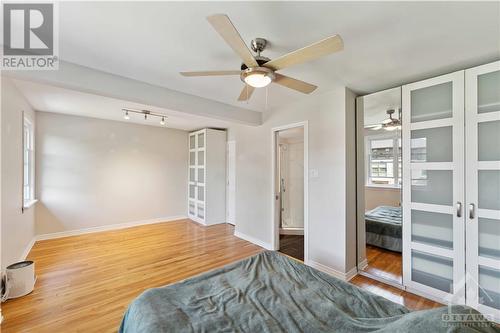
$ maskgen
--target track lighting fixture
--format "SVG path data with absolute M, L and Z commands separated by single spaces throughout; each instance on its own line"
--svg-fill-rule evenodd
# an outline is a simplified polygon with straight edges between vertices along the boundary
M 140 110 L 125 108 L 121 110 L 125 112 L 124 117 L 125 121 L 130 119 L 130 117 L 129 113 L 133 113 L 140 114 L 144 115 L 145 122 L 148 118 L 148 116 L 158 117 L 161 118 L 160 125 L 165 125 L 166 123 L 167 116 L 163 114 L 157 113 L 147 110 Z

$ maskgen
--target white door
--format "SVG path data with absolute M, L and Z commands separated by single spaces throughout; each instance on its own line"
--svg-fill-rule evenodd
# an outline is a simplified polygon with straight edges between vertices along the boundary
M 466 231 L 467 239 L 466 243 L 467 291 L 467 304 L 478 309 L 485 314 L 493 315 L 497 321 L 500 320 L 500 61 L 477 67 L 466 71 L 466 154 L 467 158 L 466 167 L 467 209 L 466 214 Z
M 407 288 L 442 302 L 465 303 L 464 281 L 465 271 L 464 244 L 464 143 L 464 70 L 454 73 L 403 86 L 402 94 L 403 144 L 403 282 Z
M 227 187 L 226 191 L 227 199 L 227 212 L 226 219 L 229 224 L 235 225 L 235 183 L 236 179 L 235 174 L 235 157 L 236 141 L 228 141 L 227 144 Z
M 197 175 L 196 156 L 196 134 L 193 133 L 189 135 L 189 171 L 188 178 L 189 176 L 188 183 L 188 216 L 191 218 L 195 218 L 197 213 L 196 196 L 197 192 L 196 179 Z
M 206 182 L 205 178 L 206 178 L 206 130 L 202 130 L 197 132 L 196 141 L 196 157 L 197 173 L 196 184 L 197 192 L 196 190 L 197 208 L 197 216 L 198 221 L 204 223 L 206 214 L 205 186 Z

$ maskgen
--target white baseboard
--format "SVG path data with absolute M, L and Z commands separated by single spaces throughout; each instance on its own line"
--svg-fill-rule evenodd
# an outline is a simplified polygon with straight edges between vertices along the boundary
M 367 265 L 368 267 L 368 261 L 366 257 L 365 259 L 358 263 L 358 270 L 362 271 L 362 270 L 366 269 Z
M 121 229 L 145 225 L 174 221 L 188 218 L 185 216 L 173 216 L 171 217 L 166 217 L 144 220 L 128 222 L 124 223 L 101 226 L 81 229 L 71 230 L 59 232 L 44 234 L 39 235 L 35 236 L 35 241 L 54 239 L 59 238 L 79 235 Z
M 251 236 L 247 235 L 237 231 L 235 231 L 234 234 L 234 236 L 250 242 L 264 248 L 268 250 L 273 250 L 273 248 L 271 244 L 269 243 L 263 242 L 260 240 Z
M 280 228 L 279 232 L 281 236 L 282 235 L 304 235 L 304 229 L 302 228 Z
M 27 245 L 20 258 L 19 261 L 25 261 L 28 255 L 35 243 L 37 239 L 36 240 L 36 236 L 32 238 L 28 245 Z
M 309 260 L 305 263 L 308 265 L 323 272 L 333 276 L 344 281 L 348 281 L 352 279 L 353 277 L 357 275 L 358 271 L 356 267 L 355 267 L 347 272 L 341 272 L 323 264 L 321 264 L 311 260 Z

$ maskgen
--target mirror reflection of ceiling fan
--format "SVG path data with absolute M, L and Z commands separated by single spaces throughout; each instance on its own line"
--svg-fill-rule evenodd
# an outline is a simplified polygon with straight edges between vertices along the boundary
M 244 42 L 227 15 L 221 14 L 215 14 L 206 18 L 212 26 L 233 50 L 243 61 L 239 70 L 219 70 L 187 72 L 179 73 L 184 76 L 216 76 L 239 75 L 245 85 L 238 99 L 240 101 L 247 101 L 251 96 L 255 89 L 267 86 L 272 82 L 303 93 L 308 94 L 312 93 L 317 87 L 317 86 L 277 73 L 279 70 L 319 58 L 343 49 L 343 41 L 339 35 L 335 35 L 272 60 L 261 55 L 267 44 L 267 40 L 262 38 L 257 38 L 253 39 L 250 45 L 256 55 L 253 55 Z
M 397 111 L 394 109 L 390 109 L 386 111 L 386 112 L 389 117 L 383 120 L 380 124 L 371 125 L 364 127 L 367 129 L 373 130 L 377 130 L 384 129 L 390 131 L 397 130 L 401 129 L 401 109 L 397 108 L 398 113 L 398 117 L 397 118 L 393 118 L 393 114 Z

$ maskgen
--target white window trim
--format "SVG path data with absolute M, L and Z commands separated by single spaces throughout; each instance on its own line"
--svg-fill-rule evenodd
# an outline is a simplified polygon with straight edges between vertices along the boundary
M 23 163 L 22 176 L 22 205 L 23 211 L 31 207 L 39 201 L 35 197 L 35 144 L 34 135 L 35 131 L 33 123 L 29 118 L 24 116 L 24 111 L 23 113 L 22 136 L 23 140 L 22 145 L 22 157 Z M 26 141 L 25 128 L 27 125 L 30 133 L 30 140 L 29 151 L 31 164 L 30 162 L 29 167 L 29 183 L 30 197 L 25 199 L 25 176 L 24 172 Z
M 370 169 L 369 160 L 368 156 L 371 150 L 370 141 L 374 140 L 393 139 L 393 148 L 397 147 L 397 140 L 402 138 L 396 132 L 385 132 L 387 133 L 374 134 L 365 136 L 365 187 L 380 188 L 397 189 L 401 189 L 401 185 L 397 184 L 397 180 L 400 179 L 402 180 L 401 175 L 399 175 L 398 160 L 398 149 L 393 149 L 393 162 L 394 168 L 393 167 L 394 176 L 391 178 L 394 178 L 395 184 L 373 184 L 369 182 Z

